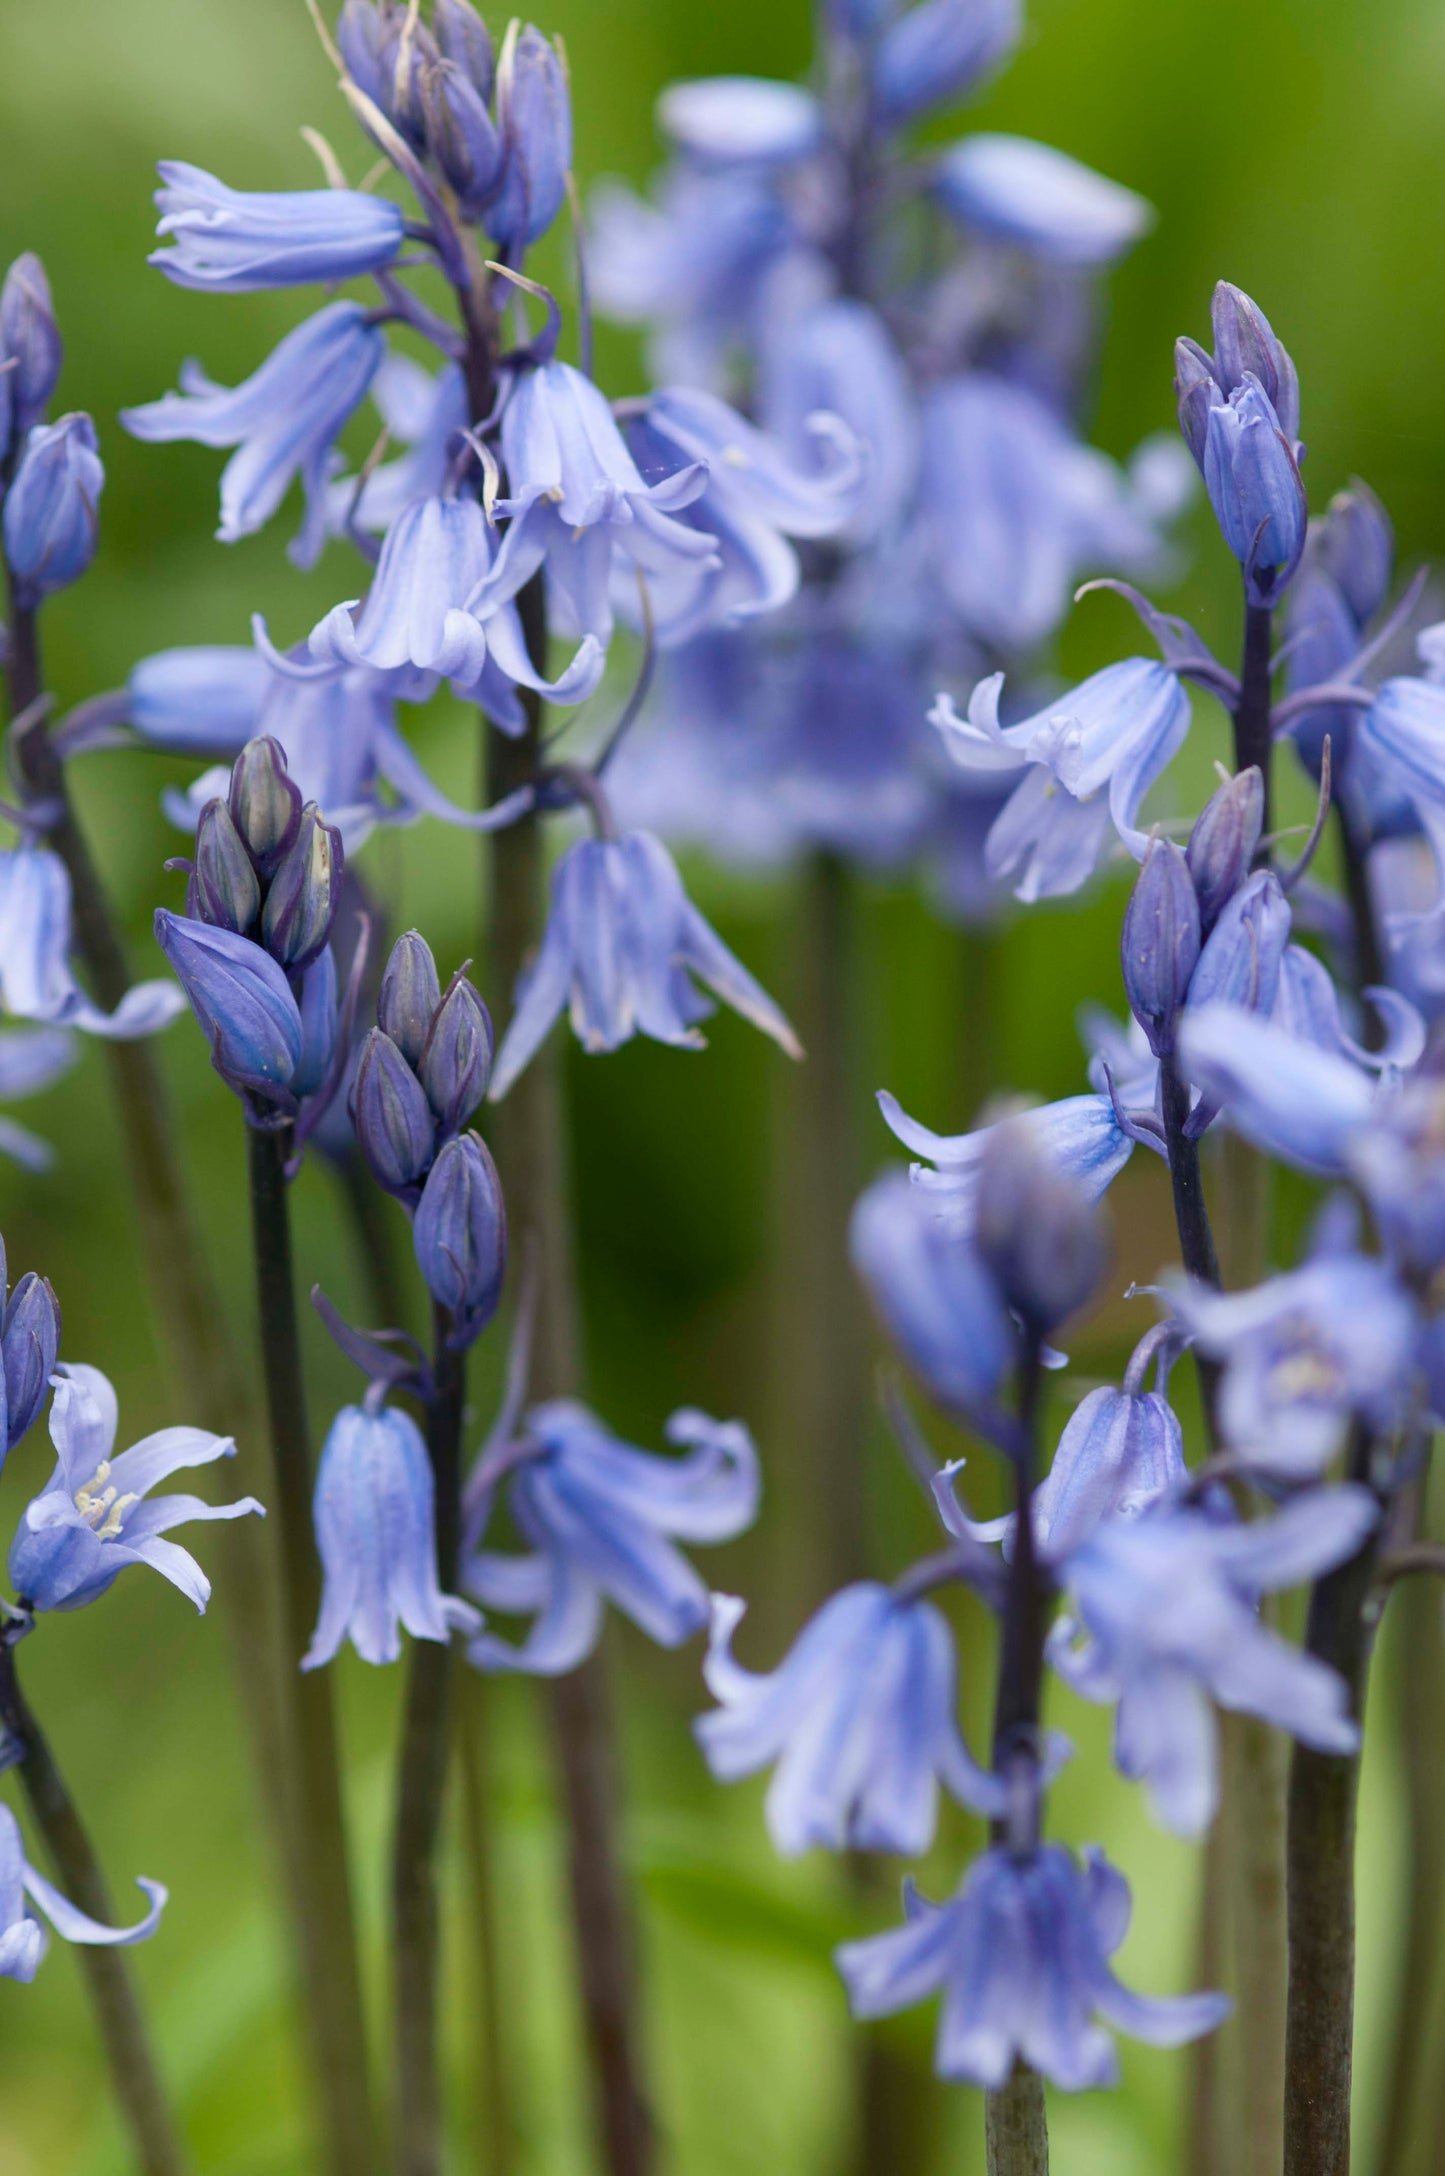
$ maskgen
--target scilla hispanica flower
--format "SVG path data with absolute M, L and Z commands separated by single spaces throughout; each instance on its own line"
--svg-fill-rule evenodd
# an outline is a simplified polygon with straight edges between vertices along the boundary
M 4 552 L 18 604 L 29 607 L 78 581 L 91 564 L 99 541 L 99 501 L 105 478 L 92 418 L 76 412 L 50 425 L 37 425 L 29 433 L 4 501 L 3 524 Z
M 314 1505 L 315 1529 L 325 1577 L 321 1613 L 302 1668 L 313 1669 L 331 1661 L 346 1638 L 365 1662 L 385 1665 L 400 1657 L 402 1627 L 415 1638 L 446 1642 L 454 1630 L 476 1632 L 482 1620 L 470 1604 L 442 1593 L 438 1580 L 435 1526 L 435 1487 L 426 1445 L 415 1423 L 400 1408 L 384 1405 L 343 1407 L 332 1423 L 321 1454 Z
M 17 1819 L 8 1807 L 0 1806 L 0 1977 L 31 1983 L 44 1959 L 48 1945 L 47 1931 L 30 1905 L 36 1906 L 63 1940 L 86 1946 L 129 1946 L 147 1940 L 156 1932 L 169 1895 L 164 1885 L 140 1877 L 138 1884 L 148 1901 L 149 1909 L 140 1924 L 124 1929 L 102 1925 L 71 1902 L 27 1861 Z
M 9 452 L 11 441 L 21 443 L 36 424 L 42 422 L 59 379 L 63 350 L 46 273 L 38 256 L 26 251 L 11 264 L 0 287 L 0 358 L 9 366 L 0 376 L 0 420 L 7 426 L 0 430 L 0 458 Z
M 58 1459 L 49 1485 L 26 1507 L 9 1552 L 9 1577 L 22 1606 L 36 1612 L 76 1609 L 99 1599 L 126 1568 L 140 1563 L 159 1571 L 204 1613 L 211 1584 L 194 1557 L 167 1536 L 177 1526 L 200 1520 L 231 1519 L 264 1509 L 253 1497 L 218 1507 L 186 1493 L 148 1499 L 151 1488 L 178 1470 L 235 1454 L 234 1440 L 192 1427 L 169 1427 L 146 1437 L 113 1457 L 119 1407 L 111 1384 L 97 1368 L 69 1363 L 57 1374 L 49 1428 Z
M 275 193 L 236 192 L 202 170 L 177 160 L 160 164 L 161 188 L 157 192 L 158 234 L 167 244 L 149 260 L 177 285 L 233 293 L 313 283 L 326 284 L 385 267 L 399 252 L 405 235 L 400 208 L 381 195 L 338 189 Z
M 519 1648 L 487 1630 L 470 1644 L 471 1660 L 482 1668 L 554 1675 L 575 1669 L 600 1636 L 604 1601 L 609 1600 L 662 1647 L 677 1647 L 707 1627 L 711 1609 L 706 1585 L 676 1543 L 721 1543 L 746 1530 L 756 1515 L 760 1487 L 756 1452 L 746 1428 L 687 1408 L 672 1415 L 665 1432 L 682 1457 L 651 1455 L 621 1442 L 589 1409 L 573 1401 L 552 1401 L 526 1411 L 515 1430 L 487 1447 L 469 1482 L 462 1584 L 485 1609 L 533 1616 L 533 1626 Z M 532 1552 L 518 1556 L 482 1546 L 502 1491 L 512 1520 Z
M 125 1039 L 152 1034 L 170 1023 L 184 1007 L 184 999 L 171 981 L 153 980 L 133 985 L 112 1013 L 105 1013 L 88 998 L 75 979 L 70 963 L 72 944 L 72 889 L 70 875 L 57 854 L 40 844 L 28 843 L 0 853 L 0 1008 L 14 1018 L 79 1029 L 99 1037 Z
M 9 1289 L 4 1244 L 0 1238 L 0 1468 L 8 1454 L 25 1436 L 38 1414 L 51 1381 L 58 1353 L 61 1323 L 59 1303 L 49 1280 L 30 1270 Z

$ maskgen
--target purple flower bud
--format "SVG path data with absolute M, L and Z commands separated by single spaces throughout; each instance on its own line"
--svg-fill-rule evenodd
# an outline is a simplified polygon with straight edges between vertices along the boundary
M 281 968 L 260 946 L 231 931 L 157 909 L 155 936 L 178 978 L 211 1047 L 213 1066 L 237 1093 L 250 1092 L 272 1103 L 288 1103 L 301 1056 L 302 1026 L 299 1008 Z
M 299 834 L 303 804 L 301 793 L 288 774 L 284 750 L 277 740 L 264 735 L 248 742 L 232 766 L 228 802 L 230 815 L 259 872 L 264 876 L 274 871 Z
M 1383 604 L 1393 572 L 1394 542 L 1392 526 L 1382 504 L 1368 486 L 1355 479 L 1350 488 L 1335 495 L 1311 542 L 1319 563 L 1339 587 L 1359 628 L 1363 628 Z
M 39 257 L 27 251 L 12 263 L 0 291 L 0 358 L 14 366 L 4 372 L 5 396 L 9 402 L 14 434 L 19 439 L 42 419 L 59 377 L 64 349 L 53 311 L 47 278 Z
M 307 803 L 303 809 L 298 833 L 273 875 L 262 914 L 262 933 L 267 950 L 285 967 L 294 972 L 304 969 L 326 945 L 335 916 L 344 860 L 340 831 L 324 822 L 315 803 Z
M 1259 382 L 1247 376 L 1228 398 L 1209 409 L 1203 460 L 1205 484 L 1225 541 L 1244 570 L 1249 602 L 1269 609 L 1277 603 L 1298 565 L 1306 539 L 1308 508 L 1294 446 Z
M 1156 1056 L 1163 1057 L 1172 1049 L 1175 1017 L 1184 999 L 1199 956 L 1201 941 L 1200 909 L 1184 853 L 1171 842 L 1155 838 L 1148 850 L 1124 917 L 1121 951 L 1124 982 L 1130 1005 Z
M 336 28 L 336 41 L 347 71 L 356 87 L 384 113 L 388 112 L 392 77 L 387 65 L 387 49 L 391 34 L 389 11 L 375 4 L 373 0 L 345 0 Z
M 31 1427 L 43 1403 L 57 1359 L 61 1327 L 60 1305 L 48 1281 L 32 1271 L 19 1278 L 0 1315 L 0 1464 Z M 4 1294 L 4 1252 L 0 1244 L 0 1300 Z
M 521 29 L 514 20 L 507 31 L 497 71 L 496 92 L 497 116 L 504 148 L 504 166 L 500 187 L 486 217 L 487 232 L 504 248 L 515 249 L 538 239 L 552 223 L 564 200 L 572 158 L 572 124 L 568 89 L 560 58 L 546 38 L 530 24 Z
M 1041 1149 L 1035 1132 L 1025 1120 L 1004 1123 L 994 1129 L 979 1164 L 974 1226 L 977 1247 L 1008 1305 L 1037 1331 L 1050 1331 L 1091 1298 L 1108 1264 L 1107 1228 L 1102 1212 L 1084 1189 Z
M 74 412 L 51 425 L 32 428 L 4 504 L 3 530 L 5 552 L 19 604 L 32 607 L 44 597 L 71 585 L 87 571 L 98 544 L 98 503 L 105 479 L 94 426 L 89 415 Z
M 197 828 L 194 875 L 188 892 L 187 911 L 199 920 L 244 934 L 249 932 L 261 907 L 260 886 L 246 845 L 232 819 L 226 803 L 218 798 L 208 803 L 202 811 Z
M 1188 989 L 1188 1004 L 1193 1008 L 1215 1001 L 1241 1006 L 1268 1016 L 1278 991 L 1281 963 L 1290 938 L 1291 918 L 1289 905 L 1273 872 L 1262 869 L 1227 902 L 1202 950 Z
M 499 1305 L 506 1265 L 506 1217 L 500 1182 L 492 1157 L 478 1136 L 469 1132 L 444 1144 L 427 1178 L 416 1213 L 413 1237 L 417 1262 L 431 1296 L 452 1314 L 454 1327 L 449 1341 L 456 1347 L 468 1346 L 484 1329 Z
M 417 21 L 406 33 L 404 10 L 393 9 L 383 57 L 383 108 L 400 133 L 420 153 L 427 147 L 427 122 L 424 86 L 428 73 L 439 64 L 440 56 L 428 29 Z
M 431 1024 L 442 1000 L 439 979 L 430 946 L 414 929 L 396 940 L 383 975 L 378 1002 L 378 1024 L 396 1045 L 411 1068 L 418 1068 Z
M 337 966 L 329 944 L 305 971 L 301 986 L 300 1011 L 302 1032 L 301 1055 L 292 1087 L 298 1096 L 313 1095 L 323 1086 L 334 1050 L 339 1016 Z
M 494 1044 L 492 1025 L 488 1010 L 473 985 L 463 976 L 455 978 L 434 1017 L 418 1067 L 420 1079 L 445 1137 L 456 1133 L 483 1099 L 491 1073 Z
M 492 40 L 484 22 L 469 0 L 435 0 L 432 19 L 432 32 L 438 48 L 444 59 L 463 71 L 484 102 L 490 97 L 495 73 Z
M 1183 336 L 1176 340 L 1174 385 L 1180 429 L 1202 473 L 1210 408 L 1222 397 L 1211 359 L 1193 339 Z
M 423 1089 L 399 1049 L 384 1031 L 374 1028 L 364 1039 L 353 1091 L 353 1122 L 361 1149 L 374 1178 L 385 1190 L 414 1205 L 419 1196 L 420 1182 L 432 1163 L 435 1147 L 436 1124 Z
M 904 124 L 928 108 L 965 94 L 1008 55 L 1020 36 L 1022 11 L 1018 0 L 923 0 L 896 17 L 879 40 L 873 67 L 874 102 L 880 118 L 891 127 Z
M 1251 376 L 1259 384 L 1275 412 L 1285 435 L 1292 441 L 1298 438 L 1300 421 L 1298 376 L 1292 360 L 1257 304 L 1241 290 L 1222 280 L 1215 289 L 1210 310 L 1215 344 L 1214 369 L 1223 394 L 1228 398 Z
M 431 153 L 455 193 L 462 213 L 468 218 L 479 218 L 501 185 L 504 157 L 502 140 L 482 94 L 477 91 L 463 69 L 442 60 L 427 70 L 423 84 L 427 142 Z
M 1250 874 L 1263 826 L 1264 800 L 1262 774 L 1252 765 L 1226 782 L 1215 792 L 1193 827 L 1186 851 L 1186 861 L 1197 899 L 1201 932 L 1208 937 L 1225 905 Z

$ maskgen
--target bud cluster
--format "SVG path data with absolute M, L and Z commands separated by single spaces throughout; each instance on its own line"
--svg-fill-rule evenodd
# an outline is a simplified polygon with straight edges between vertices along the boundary
M 1237 288 L 1220 281 L 1212 300 L 1213 355 L 1187 337 L 1176 342 L 1175 389 L 1181 430 L 1200 470 L 1224 538 L 1243 568 L 1250 604 L 1272 610 L 1296 571 L 1305 545 L 1308 509 L 1299 467 L 1304 450 L 1298 439 L 1300 412 L 1298 377 L 1293 362 L 1257 305 Z
M 98 505 L 105 478 L 92 418 L 77 411 L 49 425 L 45 416 L 59 377 L 63 351 L 43 264 L 34 254 L 26 252 L 11 265 L 0 288 L 0 471 L 6 484 L 3 523 L 4 554 L 17 604 L 27 610 L 82 577 L 94 557 L 99 535 Z
M 1278 878 L 1269 869 L 1252 870 L 1263 821 L 1263 787 L 1260 772 L 1252 766 L 1220 786 L 1195 824 L 1186 849 L 1157 837 L 1149 846 L 1124 919 L 1121 949 L 1123 976 L 1131 1008 L 1157 1058 L 1172 1055 L 1178 1013 L 1187 1004 L 1223 1001 L 1268 1014 L 1273 1005 L 1291 926 L 1290 911 Z
M 8 1294 L 4 1242 L 0 1238 L 0 1466 L 32 1425 L 45 1399 L 58 1354 L 61 1326 L 59 1303 L 49 1281 L 35 1272 L 26 1272 Z
M 469 1345 L 492 1317 L 500 1298 L 506 1255 L 505 1209 L 495 1165 L 483 1141 L 463 1127 L 485 1094 L 494 1058 L 491 1016 L 477 991 L 460 968 L 443 993 L 430 947 L 414 930 L 397 940 L 385 970 L 378 1001 L 378 1022 L 362 1042 L 351 1098 L 352 1117 L 362 1154 L 378 1184 L 404 1202 L 414 1217 L 414 1246 L 419 1267 L 432 1297 L 453 1317 L 453 1342 Z
M 535 28 L 511 22 L 496 60 L 490 34 L 469 0 L 435 0 L 430 26 L 414 18 L 401 0 L 346 0 L 336 29 L 339 48 L 353 82 L 443 180 L 463 221 L 481 224 L 503 249 L 523 248 L 546 232 L 565 200 L 572 153 L 570 100 L 563 62 L 557 49 Z

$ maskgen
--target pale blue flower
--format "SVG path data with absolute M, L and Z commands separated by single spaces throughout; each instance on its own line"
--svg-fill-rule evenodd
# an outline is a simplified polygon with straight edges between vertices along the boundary
M 873 1183 L 854 1206 L 850 1226 L 850 1253 L 892 1338 L 940 1404 L 964 1413 L 989 1400 L 1015 1358 L 1013 1328 L 997 1286 L 968 1234 L 960 1231 L 935 1197 L 895 1169 Z
M 931 107 L 964 95 L 1011 54 L 1022 32 L 1022 0 L 924 0 L 896 16 L 883 31 L 872 55 L 872 96 L 877 119 L 890 126 L 899 127 Z
M 17 1819 L 8 1807 L 0 1806 L 0 1976 L 28 1984 L 34 1979 L 48 1947 L 48 1934 L 36 1915 L 26 1907 L 28 1897 L 65 1941 L 88 1946 L 131 1946 L 155 1934 L 169 1894 L 163 1885 L 141 1878 L 138 1883 L 150 1906 L 143 1920 L 133 1928 L 117 1929 L 101 1924 L 85 1914 L 28 1863 Z
M 815 97 L 794 83 L 747 76 L 721 76 L 673 82 L 658 98 L 658 123 L 681 152 L 706 165 L 743 166 L 789 164 L 818 150 L 824 135 L 823 115 Z
M 152 1034 L 170 1023 L 184 1007 L 183 995 L 171 982 L 156 980 L 133 985 L 112 1013 L 104 1013 L 80 990 L 69 965 L 72 937 L 72 898 L 70 877 L 59 857 L 48 848 L 27 845 L 0 853 L 0 1009 L 18 1019 L 80 1029 L 105 1038 L 127 1040 Z
M 972 1230 L 979 1169 L 1002 1123 L 1027 1128 L 1048 1160 L 1097 1202 L 1132 1155 L 1134 1140 L 1121 1126 L 1112 1101 L 1106 1093 L 1082 1095 L 1016 1113 L 1008 1119 L 954 1137 L 940 1136 L 910 1117 L 886 1089 L 877 1098 L 885 1122 L 898 1140 L 935 1168 L 913 1167 L 913 1181 L 926 1190 L 958 1230 Z M 1152 1097 L 1153 1075 L 1147 1077 Z
M 1375 1101 L 1375 1084 L 1363 1067 L 1237 1005 L 1213 1004 L 1186 1010 L 1180 1022 L 1178 1045 L 1181 1069 L 1228 1118 L 1229 1124 L 1266 1153 L 1326 1177 L 1343 1175 L 1349 1146 L 1368 1120 Z
M 315 282 L 327 284 L 384 268 L 398 255 L 404 240 L 404 217 L 398 205 L 373 193 L 333 188 L 301 192 L 235 192 L 204 171 L 183 162 L 166 161 L 158 167 L 163 185 L 155 197 L 161 215 L 156 232 L 174 246 L 153 253 L 149 260 L 178 286 L 219 292 L 242 293 Z
M 814 420 L 821 412 L 838 416 L 867 454 L 853 512 L 835 531 L 841 541 L 857 547 L 895 529 L 911 501 L 919 477 L 920 435 L 917 404 L 902 354 L 881 316 L 860 300 L 837 296 L 792 313 L 767 334 L 761 358 L 759 409 L 762 424 L 800 467 L 816 460 L 817 436 Z M 706 526 L 706 496 L 698 516 Z
M 979 131 L 944 152 L 936 165 L 934 187 L 945 208 L 978 234 L 1025 250 L 1051 263 L 1093 271 L 1120 257 L 1153 224 L 1153 211 L 1144 199 L 1051 146 L 1015 136 Z
M 99 500 L 105 477 L 91 417 L 77 412 L 31 430 L 4 502 L 3 529 L 5 554 L 19 606 L 30 607 L 76 581 L 88 570 L 99 541 Z

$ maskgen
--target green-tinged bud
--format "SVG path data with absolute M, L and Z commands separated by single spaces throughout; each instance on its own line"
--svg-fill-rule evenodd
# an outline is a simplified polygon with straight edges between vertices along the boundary
M 275 870 L 299 833 L 303 797 L 289 775 L 282 745 L 267 735 L 248 741 L 233 764 L 228 797 L 229 813 L 259 873 L 264 876 Z
M 260 886 L 246 845 L 235 825 L 225 802 L 218 798 L 205 805 L 197 826 L 194 878 L 188 896 L 189 905 L 199 919 L 244 935 L 251 929 L 261 905 Z
M 303 809 L 297 834 L 271 880 L 262 915 L 262 937 L 267 951 L 291 972 L 300 971 L 319 955 L 326 943 L 334 920 L 344 859 L 340 832 L 324 822 L 315 803 L 308 803 Z

